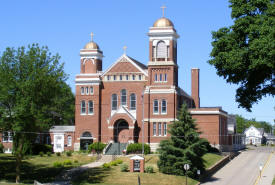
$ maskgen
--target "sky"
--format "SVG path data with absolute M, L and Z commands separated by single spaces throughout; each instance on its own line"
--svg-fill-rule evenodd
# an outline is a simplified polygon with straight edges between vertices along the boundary
M 24 0 L 0 1 L 0 56 L 7 47 L 13 47 L 26 46 L 33 43 L 37 43 L 41 46 L 47 46 L 53 54 L 57 53 L 61 56 L 61 60 L 65 65 L 64 70 L 69 76 L 68 83 L 75 92 L 74 78 L 80 71 L 80 58 L 79 53 L 86 43 L 90 41 L 90 32 L 94 33 L 94 41 L 98 44 L 104 55 L 103 62 L 103 70 L 105 70 L 123 54 L 123 46 L 127 46 L 127 55 L 145 64 L 148 64 L 149 52 L 149 39 L 147 35 L 149 29 L 158 18 L 162 17 L 162 11 L 160 7 L 164 5 L 167 7 L 165 11 L 165 17 L 169 18 L 174 24 L 175 28 L 180 36 L 178 44 L 179 86 L 189 94 L 191 93 L 191 68 L 200 68 L 200 102 L 202 107 L 218 106 L 222 106 L 223 110 L 231 114 L 238 114 L 248 119 L 254 118 L 258 121 L 265 121 L 274 124 L 275 114 L 274 110 L 275 102 L 271 96 L 263 98 L 258 104 L 253 105 L 252 112 L 248 112 L 242 108 L 238 108 L 238 104 L 235 101 L 235 92 L 238 86 L 233 84 L 228 84 L 223 78 L 218 76 L 214 67 L 206 63 L 210 58 L 212 36 L 210 32 L 215 31 L 222 27 L 233 25 L 233 22 L 230 16 L 231 11 L 228 0 L 213 0 L 209 1 L 203 0 L 190 1 L 184 0 L 82 0 L 75 1 L 71 0 Z

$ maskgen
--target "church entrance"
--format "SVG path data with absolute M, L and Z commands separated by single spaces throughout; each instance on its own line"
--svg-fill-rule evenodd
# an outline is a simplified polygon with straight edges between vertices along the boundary
M 93 138 L 91 133 L 89 132 L 85 132 L 81 135 L 80 140 L 80 149 L 83 150 L 88 150 L 88 146 L 93 143 Z
M 125 143 L 127 143 L 129 139 L 129 124 L 123 119 L 119 119 L 121 120 L 117 120 L 114 125 L 114 142 Z

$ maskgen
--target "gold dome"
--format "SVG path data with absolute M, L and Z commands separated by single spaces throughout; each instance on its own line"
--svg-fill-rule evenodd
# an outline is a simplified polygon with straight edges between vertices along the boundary
M 84 46 L 84 49 L 99 49 L 99 46 L 94 42 L 92 41 L 88 43 Z
M 153 27 L 174 27 L 173 22 L 168 19 L 164 17 L 161 18 L 156 21 L 155 22 L 153 25 Z

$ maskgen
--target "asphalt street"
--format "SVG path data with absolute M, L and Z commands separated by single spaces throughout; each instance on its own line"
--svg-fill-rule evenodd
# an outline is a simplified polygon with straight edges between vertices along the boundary
M 273 178 L 275 174 L 275 153 L 272 151 L 275 151 L 275 147 L 253 147 L 253 148 L 243 151 L 226 165 L 213 175 L 211 179 L 207 182 L 202 184 L 207 185 L 261 185 L 259 184 L 267 185 L 271 185 Z M 261 177 L 260 174 L 260 165 L 263 165 Z

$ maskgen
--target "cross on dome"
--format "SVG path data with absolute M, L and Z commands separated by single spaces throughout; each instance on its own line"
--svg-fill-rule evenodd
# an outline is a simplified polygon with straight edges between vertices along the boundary
M 167 7 L 163 5 L 164 6 L 161 6 L 163 16 L 164 18 L 164 14 L 165 10 Z
M 91 41 L 93 41 L 93 36 L 95 35 L 92 31 L 90 35 L 91 37 Z

